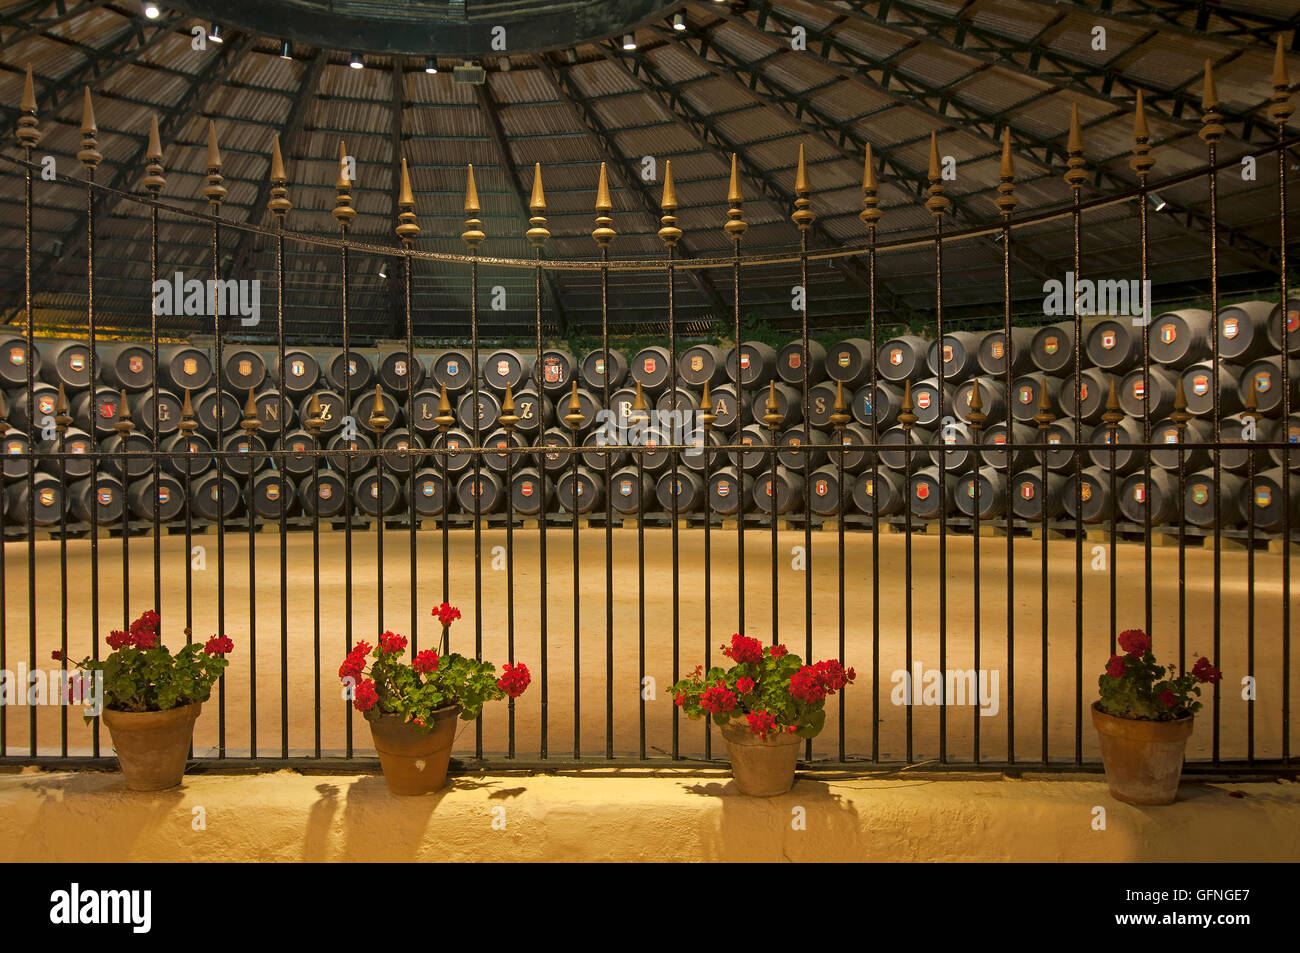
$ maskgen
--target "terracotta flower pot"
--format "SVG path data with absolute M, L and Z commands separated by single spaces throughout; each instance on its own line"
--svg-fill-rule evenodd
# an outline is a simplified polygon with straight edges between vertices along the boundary
M 194 725 L 202 706 L 201 701 L 192 704 L 160 712 L 126 712 L 104 708 L 101 718 L 108 729 L 128 788 L 137 791 L 156 791 L 176 786 L 182 780 L 191 743 Z
M 746 720 L 739 717 L 719 727 L 728 745 L 734 778 L 741 793 L 758 797 L 771 797 L 788 792 L 794 784 L 799 747 L 805 739 L 790 733 L 770 734 L 765 741 L 750 731 Z
M 387 785 L 392 794 L 410 796 L 427 794 L 438 790 L 444 786 L 461 705 L 453 705 L 435 711 L 433 728 L 427 731 L 403 721 L 400 715 L 380 714 L 373 709 L 366 713 Z
M 1115 717 L 1100 710 L 1097 702 L 1092 707 L 1093 723 L 1098 732 L 1105 772 L 1112 796 L 1123 802 L 1142 805 L 1168 805 L 1176 799 L 1186 746 L 1193 729 L 1194 717 L 1190 715 L 1173 721 L 1150 721 Z

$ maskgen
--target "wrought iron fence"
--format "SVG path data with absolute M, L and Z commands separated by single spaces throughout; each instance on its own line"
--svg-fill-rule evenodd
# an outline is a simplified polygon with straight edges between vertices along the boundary
M 660 260 L 610 259 L 615 222 L 603 165 L 595 198 L 594 261 L 543 260 L 548 233 L 541 169 L 536 168 L 526 236 L 537 251 L 532 261 L 481 256 L 484 235 L 472 166 L 465 193 L 464 255 L 425 253 L 406 165 L 401 166 L 396 248 L 355 241 L 348 166 L 341 151 L 333 237 L 289 232 L 290 186 L 277 140 L 270 170 L 274 230 L 224 220 L 220 149 L 210 126 L 204 213 L 162 202 L 166 170 L 154 125 L 141 196 L 105 188 L 94 180 L 101 157 L 92 115 L 82 132 L 83 179 L 59 176 L 57 187 L 85 189 L 87 315 L 80 363 L 48 389 L 39 386 L 32 261 L 34 149 L 41 139 L 29 78 L 17 135 L 26 157 L 4 161 L 26 183 L 25 322 L 5 425 L 8 538 L 0 553 L 0 669 L 38 668 L 50 648 L 98 656 L 104 630 L 142 608 L 158 607 L 164 633 L 228 632 L 244 649 L 215 691 L 216 730 L 196 739 L 196 756 L 295 761 L 355 756 L 353 713 L 331 683 L 332 660 L 351 648 L 372 599 L 374 632 L 407 625 L 414 653 L 434 602 L 459 601 L 472 619 L 474 654 L 501 640 L 508 660 L 536 664 L 537 698 L 510 702 L 503 724 L 482 717 L 460 754 L 503 765 L 693 764 L 714 757 L 711 727 L 684 724 L 662 689 L 733 630 L 786 641 L 809 657 L 832 653 L 870 673 L 842 695 L 827 735 L 805 746 L 810 767 L 895 763 L 1096 766 L 1085 741 L 1089 681 L 1120 628 L 1120 569 L 1141 564 L 1141 623 L 1164 654 L 1187 665 L 1190 629 L 1209 634 L 1213 659 L 1244 652 L 1245 687 L 1216 683 L 1208 705 L 1213 735 L 1197 761 L 1276 770 L 1290 766 L 1292 469 L 1296 303 L 1287 286 L 1287 154 L 1288 80 L 1274 76 L 1275 145 L 1254 154 L 1277 157 L 1278 305 L 1220 308 L 1217 201 L 1219 114 L 1210 82 L 1202 118 L 1206 166 L 1152 184 L 1151 148 L 1139 96 L 1132 161 L 1138 189 L 1084 201 L 1087 171 L 1077 113 L 1068 135 L 1070 206 L 1019 214 L 1009 136 L 1004 142 L 995 223 L 955 232 L 944 225 L 949 203 L 933 137 L 926 198 L 933 235 L 878 241 L 882 210 L 869 148 L 862 187 L 866 245 L 810 252 L 811 190 L 801 148 L 791 217 L 803 240 L 791 253 L 744 256 L 745 206 L 733 160 L 725 223 L 731 257 L 681 260 L 671 165 L 663 181 Z M 157 282 L 160 214 L 210 226 L 212 314 L 220 314 L 223 234 L 253 231 L 275 242 L 277 337 L 271 361 L 243 346 L 233 363 L 225 321 L 212 321 L 212 349 L 161 347 L 156 305 L 148 339 L 119 365 L 105 365 L 95 305 L 97 194 L 149 209 L 151 283 Z M 1212 308 L 1088 327 L 1079 307 L 1089 213 L 1136 203 L 1143 282 L 1148 278 L 1147 200 L 1156 187 L 1204 180 L 1209 202 L 1205 249 Z M 797 262 L 806 295 L 810 262 L 862 258 L 869 280 L 860 333 L 828 355 L 822 384 L 805 301 L 799 334 L 778 375 L 763 347 L 741 343 L 745 270 Z M 285 246 L 314 247 L 337 255 L 342 297 L 333 385 L 290 396 L 287 374 L 313 357 L 285 340 Z M 1035 332 L 1012 325 L 1012 251 L 1022 228 L 1068 226 L 1073 241 L 1073 320 Z M 430 259 L 466 269 L 471 291 L 464 367 L 431 366 L 435 393 L 418 391 L 424 370 L 412 330 L 411 272 Z M 350 258 L 359 251 L 400 263 L 406 340 L 384 390 L 349 335 Z M 944 324 L 944 249 L 991 235 L 1001 243 L 1002 329 L 977 340 Z M 543 285 L 548 270 L 597 273 L 601 289 L 601 348 L 547 378 Z M 644 358 L 620 393 L 608 302 L 610 282 L 631 271 L 660 277 L 667 301 L 667 348 Z M 880 340 L 877 289 L 891 253 L 933 247 L 933 340 Z M 534 354 L 483 360 L 478 303 L 482 269 L 532 274 L 536 307 Z M 10 761 L 104 758 L 97 723 L 84 731 L 67 714 L 0 706 L 0 755 Z M 674 288 L 687 268 L 731 274 L 732 352 L 680 349 Z M 599 410 L 621 407 L 615 423 L 644 427 L 659 408 L 693 414 L 699 431 L 615 446 L 583 444 Z M 1176 612 L 1157 596 L 1156 528 L 1176 533 Z M 216 540 L 213 618 L 199 617 L 196 542 Z M 1152 327 L 1210 352 L 1153 364 Z M 1209 551 L 1208 623 L 1188 607 L 1188 584 Z M 936 650 L 940 703 L 929 713 L 921 646 Z M 259 734 L 259 694 L 277 705 L 278 744 Z M 1001 673 L 1006 695 L 987 724 L 986 669 Z M 186 362 L 208 360 L 213 388 L 192 395 Z M 1127 354 L 1134 407 L 1127 412 L 1114 374 Z M 968 718 L 952 695 L 969 674 L 976 689 Z M 273 585 L 257 550 L 269 548 L 266 527 L 277 530 Z M 362 429 L 361 439 L 329 442 L 346 414 Z M 1273 539 L 1278 555 L 1260 575 L 1256 541 Z M 259 617 L 258 598 L 274 592 L 279 625 Z M 548 433 L 543 412 L 554 392 L 561 429 Z M 522 393 L 536 402 L 537 425 L 519 412 Z M 1118 357 L 1088 360 L 1093 338 Z M 955 624 L 953 588 L 971 593 Z M 1245 617 L 1225 618 L 1225 573 L 1232 603 Z M 1223 350 L 1249 331 L 1251 350 Z M 505 584 L 484 584 L 496 559 Z M 119 606 L 104 579 L 122 582 Z M 151 547 L 142 565 L 132 538 Z

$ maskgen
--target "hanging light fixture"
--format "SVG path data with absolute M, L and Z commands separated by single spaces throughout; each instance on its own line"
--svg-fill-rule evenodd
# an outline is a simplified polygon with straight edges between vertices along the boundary
M 626 51 L 632 51 L 637 48 L 634 35 L 630 33 L 624 35 L 622 43 L 622 49 Z
M 674 15 L 672 22 L 673 29 L 677 31 L 685 31 L 687 27 L 685 20 L 684 13 L 679 12 Z
M 435 57 L 431 56 L 426 58 L 425 73 L 430 74 L 436 74 L 438 71 Z
M 157 19 L 160 15 L 160 9 L 157 3 L 151 2 L 145 2 L 143 5 L 143 12 L 147 19 Z
M 287 40 L 280 40 L 280 51 L 279 55 L 281 59 L 292 60 L 290 42 Z
M 224 42 L 224 38 L 221 26 L 214 22 L 209 29 L 208 38 L 210 41 L 219 44 Z
M 353 69 L 361 69 L 364 67 L 364 63 L 361 54 L 353 51 L 350 55 L 349 66 Z
M 1165 209 L 1168 203 L 1154 192 L 1151 192 L 1148 197 L 1155 211 L 1160 212 Z
M 378 272 L 379 278 L 386 280 L 388 277 L 387 266 L 387 262 L 384 262 L 380 267 Z

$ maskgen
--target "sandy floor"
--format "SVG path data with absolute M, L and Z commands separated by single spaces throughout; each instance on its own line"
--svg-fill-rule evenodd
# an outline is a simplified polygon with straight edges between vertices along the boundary
M 706 641 L 716 648 L 737 629 L 736 531 L 713 530 L 711 633 L 704 630 L 703 530 L 680 530 L 677 613 L 674 619 L 672 531 L 646 529 L 645 671 L 654 679 L 655 698 L 645 702 L 645 741 L 650 757 L 672 752 L 671 680 L 702 661 Z M 574 755 L 574 648 L 572 532 L 555 526 L 547 533 L 548 575 L 542 591 L 536 529 L 514 533 L 514 630 L 516 654 L 534 673 L 534 684 L 517 704 L 517 756 L 533 760 L 540 753 L 543 676 L 549 684 L 546 711 L 550 757 Z M 1044 665 L 1040 619 L 1039 541 L 1021 537 L 1015 547 L 1015 749 L 1017 760 L 1039 759 L 1042 742 L 1041 679 L 1049 680 L 1048 741 L 1052 760 L 1073 758 L 1075 727 L 1074 543 L 1050 542 L 1049 647 Z M 287 644 L 289 753 L 310 754 L 314 743 L 313 568 L 311 535 L 298 532 L 287 535 L 287 633 L 280 632 L 279 534 L 259 534 L 255 553 L 257 754 L 281 754 L 281 640 Z M 980 718 L 971 705 L 947 708 L 947 754 L 952 761 L 970 761 L 976 720 L 983 760 L 1006 761 L 1009 713 L 1005 538 L 981 539 L 982 668 L 996 671 L 1002 689 L 998 714 Z M 504 556 L 505 530 L 483 531 L 482 595 L 475 597 L 474 532 L 451 531 L 451 599 L 465 614 L 452 630 L 452 649 L 473 653 L 476 623 L 482 626 L 483 656 L 499 664 L 506 659 L 509 594 Z M 581 751 L 600 757 L 606 750 L 605 531 L 583 529 L 580 556 Z M 615 755 L 636 755 L 639 745 L 637 533 L 614 529 L 612 684 Z M 872 565 L 870 532 L 846 534 L 845 662 L 857 668 L 858 680 L 845 698 L 845 749 L 849 756 L 870 756 L 872 705 Z M 1255 554 L 1255 756 L 1278 757 L 1281 749 L 1281 556 Z M 893 761 L 906 757 L 907 708 L 890 703 L 891 673 L 905 668 L 904 536 L 880 536 L 880 757 Z M 233 531 L 225 539 L 225 631 L 237 644 L 225 681 L 226 745 L 230 756 L 249 750 L 250 638 L 248 533 Z M 1241 699 L 1241 677 L 1248 673 L 1246 555 L 1225 550 L 1223 567 L 1221 752 L 1226 760 L 1246 756 L 1248 703 Z M 329 753 L 345 746 L 345 711 L 335 674 L 345 650 L 344 533 L 320 535 L 322 746 Z M 1097 758 L 1096 738 L 1086 713 L 1108 654 L 1108 572 L 1092 571 L 1092 542 L 1085 544 L 1082 703 L 1084 757 Z M 939 540 L 933 536 L 913 536 L 913 657 L 927 669 L 939 667 Z M 973 667 L 972 536 L 949 537 L 947 545 L 947 668 Z M 813 656 L 839 655 L 835 533 L 813 533 Z M 45 669 L 60 637 L 60 543 L 37 542 L 37 662 Z M 15 542 L 5 549 L 5 642 L 9 669 L 28 659 L 26 543 Z M 803 532 L 782 532 L 778 546 L 780 636 L 796 653 L 805 654 L 804 573 L 792 567 L 791 547 L 803 544 Z M 385 534 L 383 627 L 411 634 L 409 533 L 390 529 Z M 1209 551 L 1187 550 L 1187 646 L 1190 657 L 1212 651 L 1212 563 Z M 746 630 L 765 640 L 771 636 L 771 551 L 768 531 L 747 530 Z M 353 637 L 373 640 L 378 630 L 376 533 L 357 531 L 353 538 Z M 1154 638 L 1164 660 L 1176 661 L 1178 607 L 1177 548 L 1154 549 Z M 431 647 L 440 633 L 429 612 L 441 599 L 441 534 L 419 532 L 415 602 L 420 647 Z M 67 627 L 72 654 L 88 654 L 92 638 L 88 543 L 70 541 Z M 183 640 L 187 563 L 182 536 L 162 540 L 162 608 L 164 640 L 174 647 Z M 193 542 L 206 548 L 206 569 L 192 572 L 196 639 L 216 632 L 217 536 L 199 534 Z M 122 541 L 103 539 L 99 551 L 100 638 L 121 621 Z M 1119 628 L 1143 624 L 1143 553 L 1140 545 L 1119 544 Z M 132 615 L 152 605 L 152 539 L 132 539 L 130 558 Z M 914 759 L 939 756 L 939 706 L 913 707 Z M 491 705 L 484 719 L 483 749 L 489 754 L 506 749 L 507 706 Z M 27 755 L 30 709 L 7 709 L 8 754 Z M 37 717 L 40 753 L 59 753 L 60 709 L 40 708 Z M 196 754 L 209 754 L 218 742 L 218 706 L 214 697 L 197 724 Z M 839 749 L 839 702 L 831 702 L 826 730 L 814 743 L 815 756 L 831 756 Z M 686 757 L 703 754 L 705 726 L 682 719 L 678 751 Z M 1192 739 L 1189 758 L 1208 757 L 1213 734 L 1208 704 Z M 69 719 L 69 749 L 88 753 L 90 732 L 75 711 Z M 358 752 L 370 751 L 368 728 L 358 717 L 354 733 Z M 539 616 L 546 606 L 548 665 L 543 673 Z M 473 724 L 458 738 L 458 752 L 474 753 Z M 1300 676 L 1293 652 L 1290 692 L 1300 698 Z M 714 753 L 726 752 L 715 732 Z

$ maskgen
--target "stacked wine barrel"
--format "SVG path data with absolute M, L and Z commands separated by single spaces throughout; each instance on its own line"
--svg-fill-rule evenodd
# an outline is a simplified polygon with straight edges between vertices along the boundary
M 290 349 L 281 363 L 274 348 L 227 344 L 218 368 L 211 348 L 161 345 L 156 369 L 149 343 L 114 343 L 97 348 L 94 387 L 86 342 L 41 338 L 30 355 L 22 338 L 0 339 L 0 385 L 5 391 L 3 513 L 11 534 L 27 527 L 29 504 L 28 451 L 36 448 L 34 523 L 41 527 L 153 520 L 155 496 L 163 522 L 246 518 L 312 520 L 402 518 L 473 514 L 533 517 L 545 513 L 604 515 L 606 494 L 616 516 L 669 513 L 721 516 L 801 514 L 920 520 L 971 517 L 977 499 L 980 519 L 1073 522 L 1081 479 L 1084 523 L 1121 522 L 1168 525 L 1184 516 L 1190 527 L 1242 527 L 1252 518 L 1261 536 L 1283 527 L 1282 466 L 1300 471 L 1300 454 L 1251 444 L 1300 442 L 1300 412 L 1283 421 L 1282 320 L 1289 321 L 1291 407 L 1300 411 L 1300 300 L 1285 310 L 1273 302 L 1247 301 L 1210 312 L 1188 308 L 1160 314 L 1149 327 L 1149 393 L 1143 389 L 1142 329 L 1127 318 L 1088 320 L 1083 338 L 1081 387 L 1076 401 L 1073 322 L 1013 330 L 1009 349 L 1002 332 L 953 331 L 940 342 L 906 334 L 878 343 L 852 337 L 828 348 L 746 342 L 737 350 L 696 343 L 676 355 L 677 390 L 671 388 L 673 356 L 663 347 L 575 355 L 561 349 L 535 351 L 483 350 L 478 369 L 465 350 Z M 667 451 L 674 434 L 638 411 L 638 389 L 646 411 L 699 412 L 706 386 L 713 419 L 708 452 Z M 1215 384 L 1211 335 L 1218 333 L 1221 508 L 1217 513 L 1213 461 Z M 643 448 L 597 448 L 603 423 L 610 419 Z M 1154 443 L 1148 487 L 1140 444 L 1147 413 Z M 1076 419 L 1087 448 L 1078 469 L 1071 449 L 1050 447 L 1075 442 Z M 1290 480 L 1292 521 L 1300 514 L 1300 478 Z M 159 468 L 152 464 L 156 377 Z M 71 422 L 55 426 L 61 386 Z M 484 453 L 473 454 L 476 421 Z M 28 406 L 28 363 L 36 380 Z M 775 422 L 778 451 L 767 451 Z M 514 413 L 502 410 L 508 387 Z M 871 451 L 873 424 L 881 450 Z M 99 450 L 98 472 L 87 455 Z

